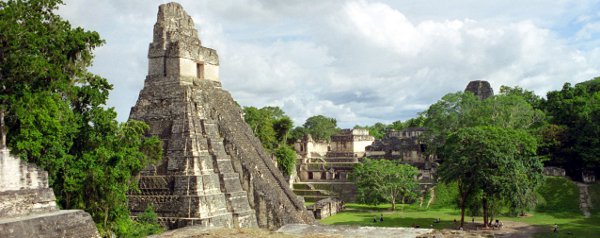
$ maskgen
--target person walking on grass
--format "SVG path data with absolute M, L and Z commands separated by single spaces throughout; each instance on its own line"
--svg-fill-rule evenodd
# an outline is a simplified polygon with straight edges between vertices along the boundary
M 555 223 L 553 227 L 553 233 L 558 233 L 558 225 Z

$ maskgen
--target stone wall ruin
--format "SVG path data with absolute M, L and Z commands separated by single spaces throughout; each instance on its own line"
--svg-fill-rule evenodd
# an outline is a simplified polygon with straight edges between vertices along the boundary
M 49 186 L 47 173 L 36 166 L 25 162 L 11 155 L 9 150 L 6 146 L 4 139 L 0 143 L 0 237 L 7 238 L 34 237 L 99 237 L 95 224 L 89 214 L 80 210 L 60 210 L 56 204 L 54 192 Z M 6 137 L 4 126 L 3 114 L 0 110 L 0 132 L 2 138 Z

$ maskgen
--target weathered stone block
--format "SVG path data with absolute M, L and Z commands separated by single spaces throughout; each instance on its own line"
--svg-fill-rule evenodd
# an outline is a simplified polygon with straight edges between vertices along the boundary
M 0 237 L 98 237 L 98 233 L 90 215 L 82 211 L 76 210 L 67 210 L 59 211 L 55 201 L 54 193 L 48 185 L 47 173 L 36 166 L 25 162 L 10 155 L 9 151 L 4 145 L 0 145 Z M 0 128 L 0 135 L 4 134 Z M 3 121 L 2 115 L 0 121 Z
M 63 237 L 67 238 L 71 237 L 76 238 L 99 237 L 94 222 L 89 214 L 80 210 L 62 210 L 39 214 L 35 214 L 13 218 L 0 218 L 0 237 L 7 238 L 37 237 L 42 238 L 46 238 Z

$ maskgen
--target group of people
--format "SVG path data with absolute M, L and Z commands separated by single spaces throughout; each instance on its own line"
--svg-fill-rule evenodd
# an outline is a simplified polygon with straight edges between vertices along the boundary
M 383 222 L 384 221 L 383 216 L 381 213 L 379 220 L 381 222 Z M 377 216 L 374 216 L 373 221 L 375 224 L 377 221 Z
M 497 218 L 493 224 L 491 220 L 488 225 L 494 229 L 500 229 L 503 227 L 503 223 L 499 220 Z M 378 220 L 376 214 L 373 218 L 373 222 L 376 223 L 379 219 L 379 223 L 384 221 L 383 214 L 381 214 Z M 558 225 L 554 224 L 553 228 L 553 232 L 556 233 L 558 232 Z M 432 222 L 436 224 L 441 223 L 441 219 L 437 218 Z M 412 224 L 411 227 L 416 228 L 420 228 L 420 226 L 416 224 Z M 475 224 L 475 220 L 473 216 L 472 219 L 472 223 Z M 453 220 L 454 224 L 457 224 L 457 220 L 455 219 Z M 463 229 L 462 225 L 457 229 L 462 230 L 464 230 Z M 433 229 L 433 224 L 431 226 Z

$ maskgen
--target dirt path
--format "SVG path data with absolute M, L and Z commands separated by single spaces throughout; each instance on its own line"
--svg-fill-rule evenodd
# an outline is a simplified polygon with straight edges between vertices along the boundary
M 447 229 L 437 231 L 426 238 L 432 237 L 436 237 L 436 233 L 440 234 L 444 237 L 448 238 L 461 237 L 468 237 L 472 238 L 481 237 L 524 238 L 534 237 L 534 234 L 540 231 L 540 227 L 535 227 L 525 223 L 520 222 L 504 221 L 503 224 L 504 226 L 500 229 L 494 229 L 490 228 L 484 229 L 482 223 L 469 223 L 465 224 L 465 230 L 463 231 Z
M 577 182 L 576 185 L 578 186 L 580 193 L 580 208 L 583 214 L 587 219 L 591 216 L 590 210 L 591 206 L 591 201 L 588 190 L 589 185 Z

